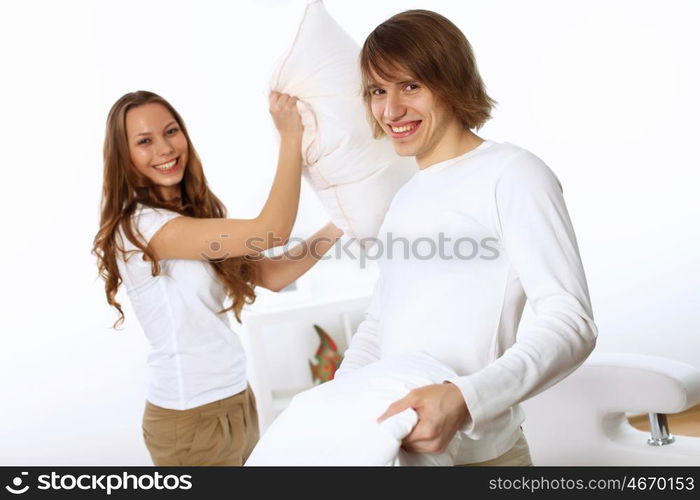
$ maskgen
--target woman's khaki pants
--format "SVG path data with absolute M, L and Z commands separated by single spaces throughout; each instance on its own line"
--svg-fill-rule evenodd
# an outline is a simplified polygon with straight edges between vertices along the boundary
M 176 410 L 161 408 L 147 401 L 143 417 L 143 437 L 155 466 L 240 466 L 246 461 L 259 437 L 257 412 L 253 391 L 249 388 L 233 396 L 201 406 L 185 410 Z

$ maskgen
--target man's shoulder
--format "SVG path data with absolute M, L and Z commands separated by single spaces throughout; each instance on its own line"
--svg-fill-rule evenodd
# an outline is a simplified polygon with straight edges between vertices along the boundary
M 512 143 L 487 140 L 474 150 L 456 159 L 451 168 L 452 174 L 451 182 L 458 182 L 462 179 L 471 184 L 478 178 L 486 182 L 495 182 L 510 165 L 522 165 L 526 163 L 532 163 L 537 157 L 525 149 Z
M 484 146 L 483 151 L 477 156 L 485 160 L 497 161 L 505 163 L 519 156 L 524 156 L 529 155 L 534 156 L 530 151 L 516 144 L 509 142 L 501 142 L 490 140 L 486 140 Z
M 524 154 L 530 154 L 524 148 L 508 142 L 499 142 L 491 140 L 485 140 L 484 142 L 469 152 L 458 157 L 453 160 L 452 165 L 458 167 L 457 170 L 473 173 L 474 167 L 479 167 L 488 166 L 489 170 L 509 162 L 514 158 Z
M 552 183 L 559 184 L 557 177 L 543 160 L 526 148 L 510 142 L 500 142 L 489 140 L 479 149 L 478 153 L 466 159 L 461 164 L 465 179 L 472 183 L 474 179 L 473 175 L 465 175 L 469 173 L 475 174 L 485 182 L 495 187 L 504 183 L 520 184 L 524 186 L 531 184 L 545 184 Z
M 552 169 L 538 156 L 526 149 L 516 145 L 508 143 L 509 147 L 505 155 L 505 151 L 496 176 L 496 185 L 512 185 L 524 189 L 528 187 L 535 188 L 556 187 L 561 191 L 561 184 L 558 178 Z

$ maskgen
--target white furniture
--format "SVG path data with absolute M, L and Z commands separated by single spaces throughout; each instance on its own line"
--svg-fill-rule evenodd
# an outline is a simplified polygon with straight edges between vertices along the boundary
M 700 465 L 700 438 L 676 436 L 674 443 L 655 447 L 646 443 L 651 434 L 634 429 L 627 420 L 627 414 L 669 414 L 678 413 L 700 403 L 700 370 L 681 362 L 666 358 L 626 353 L 602 353 L 594 352 L 580 368 L 557 385 L 523 403 L 527 417 L 524 426 L 534 465 Z M 341 352 L 346 348 L 369 303 L 369 295 L 351 298 L 284 307 L 273 312 L 250 314 L 246 319 L 247 326 L 243 338 L 248 350 L 249 377 L 257 398 L 261 433 L 265 430 L 295 393 L 313 386 L 308 361 L 312 360 L 319 342 L 312 325 L 318 324 L 334 337 Z
M 248 354 L 248 377 L 256 397 L 259 418 L 260 432 L 264 431 L 295 394 L 314 385 L 308 361 L 315 363 L 314 355 L 319 345 L 319 339 L 313 327 L 314 323 L 321 326 L 335 341 L 340 352 L 344 352 L 356 327 L 364 317 L 364 312 L 369 304 L 370 296 L 355 297 L 316 302 L 312 304 L 294 305 L 278 308 L 270 312 L 250 314 L 246 316 L 245 327 L 242 331 L 242 338 Z
M 684 363 L 666 358 L 638 354 L 594 352 L 580 368 L 557 385 L 523 403 L 527 417 L 523 427 L 530 446 L 534 465 L 700 465 L 700 437 L 674 436 L 674 442 L 663 446 L 648 445 L 650 434 L 633 428 L 627 419 L 627 414 L 634 413 L 672 414 L 684 411 L 700 403 L 700 370 Z

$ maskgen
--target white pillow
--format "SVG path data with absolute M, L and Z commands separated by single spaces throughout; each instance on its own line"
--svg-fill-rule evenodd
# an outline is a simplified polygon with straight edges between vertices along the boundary
M 375 140 L 368 122 L 361 94 L 361 79 L 359 67 L 359 47 L 328 13 L 320 0 L 307 4 L 305 14 L 291 48 L 274 73 L 271 86 L 275 90 L 297 96 L 302 102 L 299 107 L 304 127 L 302 150 L 305 166 L 304 175 L 318 196 L 334 223 L 345 231 L 346 235 L 359 240 L 376 236 L 390 202 L 396 192 L 418 169 L 414 158 L 400 158 L 387 138 Z
M 392 403 L 406 395 L 411 389 L 445 381 L 456 376 L 454 370 L 424 353 L 412 353 L 381 360 L 326 383 L 298 394 L 265 432 L 246 463 L 247 466 L 327 465 L 452 465 L 462 436 L 458 434 L 442 454 L 420 454 L 408 453 L 400 449 L 401 441 L 417 423 L 417 414 L 411 408 L 378 424 L 376 420 Z

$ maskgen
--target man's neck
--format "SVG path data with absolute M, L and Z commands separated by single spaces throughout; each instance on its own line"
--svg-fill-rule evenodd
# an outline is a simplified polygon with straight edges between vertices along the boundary
M 485 141 L 469 130 L 464 130 L 460 128 L 447 132 L 435 149 L 428 154 L 422 157 L 415 157 L 421 171 L 433 165 L 465 154 L 475 149 Z

